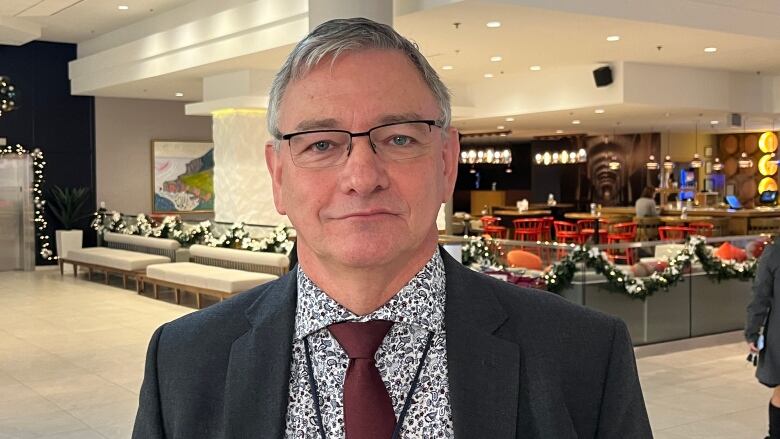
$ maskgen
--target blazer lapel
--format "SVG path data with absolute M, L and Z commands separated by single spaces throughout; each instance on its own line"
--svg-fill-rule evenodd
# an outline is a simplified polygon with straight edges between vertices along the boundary
M 278 438 L 284 436 L 290 369 L 297 291 L 296 275 L 294 270 L 265 291 L 245 313 L 251 328 L 232 344 L 226 380 L 224 413 L 226 438 Z
M 487 437 L 495 439 L 516 438 L 520 368 L 520 350 L 517 344 L 499 338 L 493 334 L 508 317 L 493 293 L 485 288 L 484 283 L 478 284 L 473 283 L 473 274 L 442 251 L 445 264 L 447 291 L 445 322 L 447 334 L 447 349 L 450 399 L 453 416 L 453 423 L 456 437 Z

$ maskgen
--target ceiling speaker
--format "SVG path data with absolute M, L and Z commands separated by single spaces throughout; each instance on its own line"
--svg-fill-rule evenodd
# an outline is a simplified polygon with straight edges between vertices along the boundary
M 606 66 L 595 69 L 593 72 L 594 80 L 597 87 L 602 87 L 610 85 L 613 81 L 613 77 L 611 67 Z

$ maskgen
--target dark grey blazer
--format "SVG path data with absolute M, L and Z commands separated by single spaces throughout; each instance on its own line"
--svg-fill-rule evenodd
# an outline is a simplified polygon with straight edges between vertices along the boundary
M 652 438 L 627 327 L 619 319 L 576 306 L 553 294 L 519 288 L 469 270 L 444 253 L 447 299 L 445 317 L 451 405 L 456 438 L 549 438 L 553 439 L 586 438 Z M 274 282 L 256 288 L 226 301 L 159 327 L 151 339 L 133 439 L 178 438 L 280 438 L 284 437 L 296 300 L 296 276 L 291 273 Z
M 780 386 L 780 312 L 774 309 L 774 297 L 780 297 L 780 239 L 776 238 L 773 244 L 767 245 L 760 259 L 753 285 L 753 294 L 752 299 L 747 308 L 747 314 L 745 332 L 745 337 L 748 341 L 755 342 L 758 338 L 760 329 L 764 325 L 765 343 L 765 348 L 759 356 L 758 366 L 756 370 L 756 376 L 760 382 L 770 387 Z

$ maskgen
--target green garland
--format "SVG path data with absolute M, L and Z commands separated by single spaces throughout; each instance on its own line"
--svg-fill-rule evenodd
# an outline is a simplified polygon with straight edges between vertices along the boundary
M 646 278 L 636 278 L 624 273 L 609 261 L 607 254 L 596 247 L 576 245 L 568 256 L 556 264 L 542 276 L 550 292 L 559 293 L 570 285 L 577 269 L 577 263 L 582 263 L 605 277 L 609 289 L 625 294 L 633 298 L 645 299 L 660 289 L 667 289 L 682 280 L 685 269 L 697 258 L 707 275 L 719 281 L 730 279 L 749 280 L 754 278 L 757 265 L 756 259 L 740 262 L 729 260 L 722 260 L 714 256 L 706 244 L 704 237 L 694 236 L 687 239 L 684 248 L 676 255 L 669 259 L 669 264 L 663 271 L 657 272 Z
M 482 236 L 469 237 L 467 242 L 462 245 L 462 255 L 461 262 L 467 266 L 476 266 L 485 268 L 498 269 L 504 268 L 498 262 L 503 253 L 503 250 L 499 243 L 490 238 L 486 238 Z

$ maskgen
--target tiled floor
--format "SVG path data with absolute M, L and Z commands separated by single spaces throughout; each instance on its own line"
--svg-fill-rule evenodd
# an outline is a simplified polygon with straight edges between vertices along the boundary
M 191 309 L 136 295 L 134 291 L 66 276 L 61 278 L 58 271 L 46 270 L 33 273 L 0 272 L 0 438 L 100 439 L 129 438 L 136 409 L 146 347 L 153 330 L 162 323 L 188 313 Z M 767 403 L 771 392 L 755 382 L 752 367 L 745 362 L 746 350 L 737 333 L 727 335 L 641 348 L 637 350 L 640 375 L 655 435 L 658 439 L 705 438 L 762 438 L 766 430 Z

